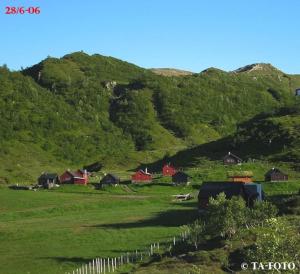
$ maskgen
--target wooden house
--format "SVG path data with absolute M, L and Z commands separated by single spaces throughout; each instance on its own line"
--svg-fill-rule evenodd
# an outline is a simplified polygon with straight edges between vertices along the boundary
M 223 164 L 226 165 L 235 165 L 240 164 L 242 163 L 242 159 L 235 155 L 230 152 L 228 152 L 228 154 L 224 157 L 223 158 Z
M 177 185 L 178 184 L 187 184 L 188 182 L 189 175 L 183 172 L 179 171 L 180 172 L 177 172 L 172 176 L 172 180 L 173 184 Z
M 132 183 L 148 183 L 152 182 L 152 175 L 150 172 L 149 174 L 146 167 L 145 171 L 143 170 L 139 170 L 135 173 L 132 176 L 132 180 L 131 178 Z
M 60 177 L 60 182 L 63 184 L 73 184 L 86 185 L 88 182 L 88 174 L 86 170 L 82 170 L 80 169 L 74 172 L 73 172 L 69 170 L 65 171 Z
M 49 173 L 43 172 L 38 179 L 38 185 L 42 186 L 47 189 L 53 188 L 55 185 L 59 183 L 59 178 L 58 174 L 54 173 Z
M 167 164 L 166 164 L 163 166 L 162 173 L 163 176 L 173 176 L 176 172 L 176 170 L 174 166 L 173 166 L 169 163 Z
M 120 178 L 113 174 L 109 174 L 111 173 L 107 174 L 100 180 L 100 184 L 101 186 L 112 185 L 116 185 L 120 183 Z
M 268 182 L 277 181 L 287 181 L 288 179 L 288 175 L 284 173 L 277 168 L 272 168 L 272 169 L 268 171 L 265 175 L 265 181 L 270 181 Z
M 260 184 L 248 183 L 242 183 L 238 184 L 233 182 L 204 182 L 201 186 L 199 191 L 198 198 L 198 202 L 199 208 L 203 208 L 207 207 L 210 198 L 216 198 L 219 194 L 223 192 L 228 200 L 235 196 L 239 196 L 243 198 L 248 206 L 252 206 L 255 200 L 261 201 L 264 195 Z

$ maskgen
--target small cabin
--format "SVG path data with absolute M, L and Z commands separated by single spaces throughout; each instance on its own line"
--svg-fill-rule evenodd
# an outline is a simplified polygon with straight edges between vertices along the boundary
M 268 171 L 265 175 L 265 181 L 273 182 L 278 181 L 287 181 L 288 179 L 288 175 L 284 173 L 280 170 L 277 168 L 272 168 L 272 169 Z
M 235 165 L 240 164 L 242 163 L 242 159 L 230 152 L 229 151 L 227 155 L 223 157 L 223 164 L 226 165 Z
M 39 185 L 47 189 L 53 188 L 55 185 L 59 183 L 59 178 L 58 174 L 54 173 L 49 173 L 45 172 L 41 174 L 41 175 L 38 179 L 38 185 Z
M 86 185 L 88 182 L 88 174 L 86 170 L 82 170 L 80 169 L 74 172 L 69 170 L 68 170 L 63 173 L 60 177 L 60 182 L 63 184 L 71 184 Z
M 198 198 L 198 202 L 199 208 L 206 208 L 209 202 L 209 198 L 216 198 L 220 193 L 224 192 L 227 199 L 230 199 L 235 196 L 239 196 L 243 198 L 248 206 L 252 206 L 255 200 L 261 201 L 263 198 L 263 193 L 262 188 L 260 184 L 248 183 L 242 183 L 238 184 L 233 182 L 204 182 L 201 186 L 199 191 Z
M 173 176 L 176 172 L 176 170 L 174 166 L 173 166 L 169 163 L 167 164 L 166 164 L 163 166 L 162 173 L 163 176 Z
M 100 180 L 100 184 L 101 186 L 112 185 L 118 185 L 120 182 L 120 178 L 117 176 L 113 174 L 109 174 L 111 173 L 107 174 Z
M 152 182 L 152 174 L 148 172 L 147 167 L 144 172 L 144 170 L 139 170 L 135 173 L 132 176 L 132 180 L 131 178 L 132 183 L 148 183 Z
M 251 183 L 253 182 L 252 177 L 253 179 L 253 173 L 250 171 L 240 171 L 236 172 L 234 171 L 232 172 L 228 172 L 228 177 L 230 182 L 241 183 Z
M 177 172 L 172 176 L 172 180 L 173 184 L 177 185 L 178 184 L 187 184 L 188 182 L 189 175 L 183 172 L 179 171 L 180 172 Z
M 295 90 L 295 96 L 300 96 L 300 88 L 299 88 Z

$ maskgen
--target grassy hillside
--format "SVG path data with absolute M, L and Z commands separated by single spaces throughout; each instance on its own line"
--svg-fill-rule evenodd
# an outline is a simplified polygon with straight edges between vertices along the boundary
M 265 155 L 272 159 L 277 160 L 290 161 L 288 162 L 300 163 L 300 115 L 299 98 L 295 98 L 295 104 L 293 107 L 285 108 L 269 113 L 260 115 L 243 124 L 239 125 L 238 130 L 234 138 L 234 142 L 237 149 L 243 150 L 247 155 Z
M 222 140 L 237 130 L 238 125 L 246 122 L 263 112 L 272 111 L 293 104 L 295 87 L 300 86 L 300 77 L 296 75 L 288 75 L 267 64 L 256 64 L 234 72 L 226 72 L 211 68 L 200 73 L 178 77 L 165 77 L 134 65 L 114 58 L 76 52 L 65 56 L 60 59 L 49 57 L 38 64 L 19 72 L 12 72 L 3 66 L 0 70 L 0 103 L 1 109 L 0 124 L 2 129 L 0 139 L 0 153 L 3 164 L 0 173 L 1 181 L 12 181 L 16 179 L 33 179 L 45 169 L 59 170 L 69 167 L 80 167 L 98 160 L 108 167 L 122 166 L 129 168 L 174 154 L 178 151 L 188 148 L 190 152 L 200 145 Z M 27 164 L 19 163 L 21 159 Z
M 54 190 L 22 191 L 16 191 L 5 188 L 0 188 L 0 236 L 1 242 L 0 273 L 17 274 L 25 272 L 36 273 L 62 273 L 69 272 L 97 257 L 118 256 L 127 252 L 133 252 L 137 249 L 142 250 L 154 242 L 168 242 L 175 235 L 179 235 L 182 230 L 181 226 L 190 223 L 198 216 L 196 199 L 177 203 L 171 195 L 182 193 L 191 193 L 195 198 L 198 189 L 203 179 L 223 179 L 227 171 L 225 166 L 210 163 L 197 169 L 190 169 L 186 171 L 192 176 L 192 184 L 188 186 L 174 187 L 163 178 L 157 178 L 153 184 L 139 185 L 128 185 L 122 184 L 117 187 L 110 187 L 100 190 L 95 190 L 92 185 L 82 186 L 66 185 Z M 192 251 L 175 254 L 171 257 L 162 257 L 157 256 L 139 265 L 130 265 L 118 273 L 189 273 L 195 265 L 200 273 L 224 273 L 224 265 L 230 258 L 236 262 L 235 257 L 231 258 L 243 245 L 248 236 L 239 238 L 232 242 L 218 243 L 212 242 L 204 246 L 197 252 Z M 293 181 L 281 183 L 265 183 L 264 188 L 268 199 L 283 203 L 284 199 L 294 196 L 299 190 L 299 175 L 292 174 Z M 264 163 L 257 163 L 245 167 L 253 170 L 257 180 L 262 179 L 264 170 L 270 166 Z M 299 217 L 296 213 L 292 219 L 299 222 Z M 290 172 L 288 166 L 282 166 L 283 170 Z M 289 210 L 293 210 L 296 206 L 290 205 Z M 238 167 L 229 167 L 233 169 Z

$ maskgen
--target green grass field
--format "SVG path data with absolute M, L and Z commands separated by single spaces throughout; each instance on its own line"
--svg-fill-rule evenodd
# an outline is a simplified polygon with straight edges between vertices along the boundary
M 0 250 L 0 273 L 10 274 L 33 273 L 64 273 L 71 270 L 95 257 L 114 256 L 138 249 L 142 249 L 148 244 L 159 241 L 179 233 L 179 226 L 189 222 L 195 215 L 195 207 L 193 202 L 182 203 L 172 202 L 172 194 L 190 191 L 193 189 L 180 189 L 165 185 L 126 188 L 120 187 L 102 191 L 94 190 L 90 187 L 78 186 L 66 186 L 56 191 L 15 191 L 7 189 L 0 189 L 0 237 L 1 241 Z
M 192 185 L 182 187 L 173 187 L 166 178 L 157 178 L 154 184 L 146 185 L 122 185 L 115 187 L 109 187 L 102 190 L 95 190 L 92 184 L 87 186 L 76 186 L 66 185 L 54 190 L 22 191 L 11 190 L 4 186 L 0 188 L 0 274 L 17 274 L 64 273 L 72 270 L 96 257 L 117 256 L 129 251 L 141 250 L 152 243 L 167 240 L 181 232 L 180 227 L 192 221 L 197 216 L 197 208 L 196 199 L 184 202 L 177 202 L 173 200 L 172 194 L 191 193 L 195 196 L 202 180 L 219 180 L 226 179 L 226 171 L 243 168 L 254 172 L 257 180 L 262 179 L 263 174 L 270 165 L 265 163 L 247 164 L 242 167 L 226 167 L 212 163 L 207 163 L 198 168 L 186 170 L 191 176 Z M 267 196 L 276 200 L 281 199 L 280 195 L 295 194 L 299 191 L 300 186 L 299 175 L 287 166 L 281 166 L 291 174 L 291 181 L 279 183 L 263 183 Z M 183 273 L 177 271 L 184 266 L 192 267 L 185 261 L 175 261 L 169 259 L 164 263 L 153 264 L 136 269 L 137 273 Z M 213 268 L 208 268 L 207 272 L 218 269 L 220 263 L 214 263 Z M 202 256 L 206 256 L 204 251 L 198 255 L 201 264 Z M 126 172 L 118 172 L 125 178 L 130 173 Z M 217 248 L 212 256 L 217 256 Z M 94 181 L 99 180 L 95 176 Z

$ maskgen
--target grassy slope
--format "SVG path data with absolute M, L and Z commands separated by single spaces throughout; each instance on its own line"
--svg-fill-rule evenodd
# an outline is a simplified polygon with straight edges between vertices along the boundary
M 184 207 L 180 204 L 172 203 L 171 193 L 176 193 L 180 190 L 168 186 L 147 189 L 141 188 L 137 192 L 129 192 L 122 190 L 97 191 L 69 186 L 54 192 L 41 191 L 35 192 L 13 191 L 5 189 L 0 189 L 0 231 L 1 243 L 0 250 L 1 256 L 0 273 L 13 274 L 19 274 L 24 271 L 32 273 L 63 273 L 97 256 L 113 256 L 137 249 L 143 248 L 150 243 L 164 239 L 178 233 L 178 226 L 187 222 L 196 210 Z
M 0 253 L 4 255 L 0 256 L 0 273 L 13 274 L 18 274 L 25 269 L 31 273 L 64 273 L 64 271 L 71 270 L 97 256 L 115 256 L 125 252 L 143 248 L 153 242 L 168 239 L 180 231 L 179 226 L 187 223 L 192 220 L 196 212 L 196 200 L 180 203 L 172 202 L 171 194 L 188 193 L 197 193 L 197 189 L 203 180 L 225 180 L 227 171 L 241 168 L 242 167 L 228 167 L 212 162 L 206 162 L 196 168 L 190 168 L 186 170 L 191 176 L 192 185 L 184 188 L 170 186 L 169 179 L 158 178 L 155 184 L 137 186 L 131 185 L 97 191 L 90 187 L 72 186 L 66 186 L 53 191 L 40 191 L 34 192 L 9 190 L 4 188 L 0 189 L 0 234 L 1 240 Z M 137 273 L 175 273 L 181 269 L 187 270 L 191 268 L 191 262 L 199 266 L 204 273 L 221 272 L 221 257 L 229 254 L 222 248 L 215 248 L 184 258 L 174 258 L 158 263 L 153 263 L 137 269 Z M 289 166 L 283 164 L 279 167 L 290 174 L 291 181 L 286 183 L 264 183 L 264 188 L 268 197 L 276 199 L 281 196 L 298 192 L 300 187 L 299 174 L 291 170 Z M 242 165 L 243 170 L 252 170 L 256 180 L 261 181 L 264 173 L 271 165 L 270 163 L 259 162 Z M 115 171 L 124 179 L 128 178 L 129 173 Z M 97 182 L 100 178 L 94 177 L 93 181 Z

